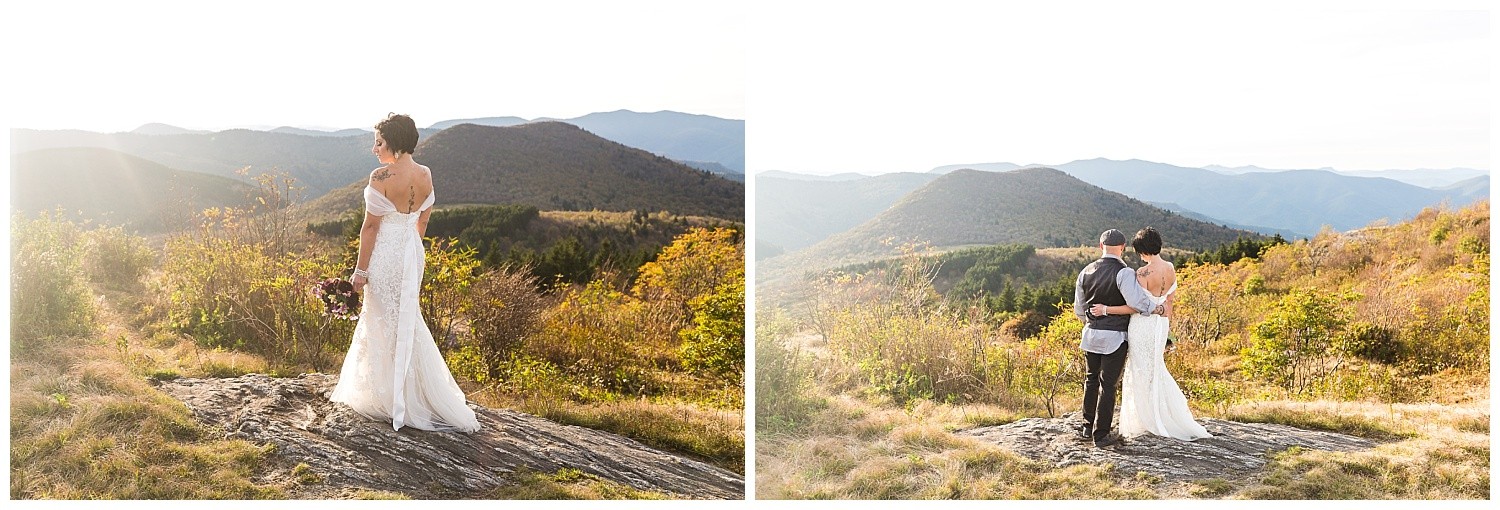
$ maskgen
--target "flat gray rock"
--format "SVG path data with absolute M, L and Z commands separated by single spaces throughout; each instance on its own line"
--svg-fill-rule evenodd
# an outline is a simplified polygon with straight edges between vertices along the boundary
M 224 429 L 229 436 L 275 447 L 275 453 L 293 463 L 306 463 L 333 493 L 348 494 L 359 488 L 399 492 L 414 498 L 479 498 L 509 482 L 506 476 L 523 467 L 549 474 L 568 467 L 638 489 L 674 494 L 684 498 L 743 499 L 744 476 L 706 463 L 660 451 L 622 436 L 581 427 L 564 425 L 524 413 L 469 404 L 480 420 L 481 430 L 472 434 L 424 431 L 408 427 L 393 432 L 389 422 L 374 421 L 326 398 L 338 379 L 327 374 L 306 374 L 290 379 L 253 374 L 229 379 L 180 379 L 161 383 L 158 388 L 186 404 L 201 422 Z
M 1075 436 L 1075 430 L 1083 423 L 1077 412 L 1056 419 L 1030 418 L 1003 425 L 974 428 L 956 432 L 995 444 L 1032 459 L 1062 467 L 1078 464 L 1102 465 L 1113 464 L 1117 472 L 1126 475 L 1143 472 L 1176 480 L 1223 478 L 1257 471 L 1269 462 L 1269 454 L 1297 446 L 1307 449 L 1334 451 L 1351 451 L 1372 448 L 1377 442 L 1345 434 L 1305 430 L 1279 424 L 1243 423 L 1213 419 L 1198 419 L 1213 436 L 1189 442 L 1147 434 L 1139 437 L 1126 439 L 1123 444 L 1098 449 L 1090 442 Z

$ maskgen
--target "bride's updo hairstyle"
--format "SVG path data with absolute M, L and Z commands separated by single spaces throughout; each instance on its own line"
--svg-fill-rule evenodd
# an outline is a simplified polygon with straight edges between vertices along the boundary
M 409 154 L 414 152 L 419 136 L 415 123 L 408 115 L 391 113 L 386 118 L 374 126 L 392 153 L 398 156 L 404 153 Z
M 1137 232 L 1131 244 L 1137 253 L 1147 255 L 1157 255 L 1161 252 L 1162 240 L 1160 235 L 1153 227 L 1147 227 Z

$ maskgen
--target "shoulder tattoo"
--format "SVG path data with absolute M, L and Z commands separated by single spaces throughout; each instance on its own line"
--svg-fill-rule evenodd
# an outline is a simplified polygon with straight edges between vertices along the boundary
M 1143 268 L 1138 271 L 1138 275 L 1143 278 L 1152 275 L 1153 270 L 1147 268 Z
M 389 168 L 383 167 L 377 171 L 373 177 L 377 181 L 382 181 L 392 176 L 391 175 Z

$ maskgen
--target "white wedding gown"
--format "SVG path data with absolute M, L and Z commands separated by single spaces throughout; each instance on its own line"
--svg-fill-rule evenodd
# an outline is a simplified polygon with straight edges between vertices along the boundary
M 1166 368 L 1163 356 L 1169 329 L 1169 319 L 1163 316 L 1135 314 L 1131 316 L 1128 332 L 1128 352 L 1123 378 L 1122 405 L 1120 421 L 1120 433 L 1127 437 L 1135 437 L 1147 433 L 1188 441 L 1212 436 L 1193 417 L 1184 394 Z M 1175 283 L 1162 297 L 1151 296 L 1154 304 L 1161 305 L 1177 288 Z
M 425 251 L 416 227 L 420 213 L 433 205 L 434 197 L 431 192 L 419 209 L 411 213 L 400 213 L 391 201 L 372 187 L 367 186 L 364 190 L 367 213 L 382 217 L 368 265 L 369 280 L 365 290 L 364 305 L 336 386 L 329 397 L 332 401 L 346 404 L 359 413 L 373 419 L 390 420 L 394 431 L 406 426 L 427 430 L 454 430 L 468 432 L 479 430 L 479 424 L 474 412 L 467 406 L 465 396 L 452 376 L 420 312 L 419 293 L 424 267 Z

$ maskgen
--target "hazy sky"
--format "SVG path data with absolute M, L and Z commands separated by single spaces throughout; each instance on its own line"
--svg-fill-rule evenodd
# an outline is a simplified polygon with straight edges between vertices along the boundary
M 1142 7 L 1068 3 L 1028 9 L 979 7 L 966 3 L 923 2 L 921 9 L 847 10 L 808 4 L 794 16 L 773 16 L 775 29 L 756 22 L 749 67 L 751 114 L 747 124 L 751 171 L 782 170 L 809 173 L 924 171 L 943 164 L 997 162 L 1058 164 L 1088 158 L 1143 159 L 1182 165 L 1256 165 L 1269 168 L 1336 168 L 1341 170 L 1467 167 L 1488 169 L 1491 138 L 1493 41 L 1489 11 L 1420 11 L 1404 7 L 1489 8 L 1483 2 L 1320 2 L 1327 10 L 1301 9 L 1290 3 L 1251 3 L 1253 10 L 1203 9 L 1193 2 Z
M 474 1 L 328 2 L 304 0 L 291 2 L 9 2 L 5 8 L 6 114 L 9 126 L 123 131 L 154 121 L 200 130 L 245 126 L 368 127 L 391 111 L 410 113 L 421 127 L 446 119 L 483 116 L 566 117 L 620 109 L 647 111 L 669 110 L 745 119 L 745 18 L 741 6 L 707 2 L 529 1 L 496 6 Z

